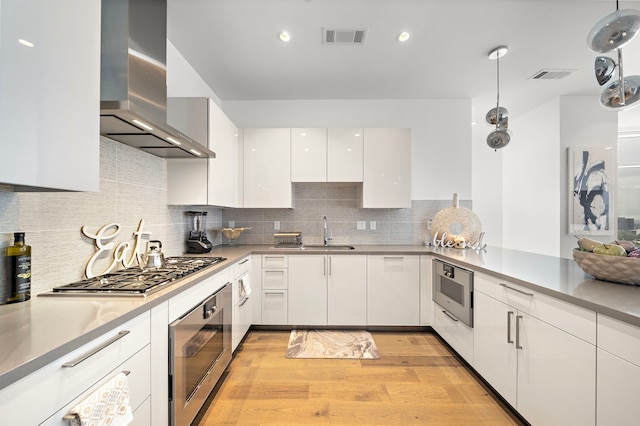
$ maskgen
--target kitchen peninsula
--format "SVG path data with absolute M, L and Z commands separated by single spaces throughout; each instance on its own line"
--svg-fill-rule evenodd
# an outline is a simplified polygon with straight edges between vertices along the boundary
M 251 255 L 256 266 L 252 271 L 260 270 L 262 256 L 283 256 L 336 255 L 322 248 L 312 249 L 278 249 L 264 245 L 231 246 L 217 246 L 209 255 L 226 257 L 227 261 L 201 271 L 159 292 L 144 298 L 91 298 L 59 298 L 33 297 L 31 301 L 3 307 L 0 332 L 3 342 L 0 383 L 3 402 L 0 406 L 0 412 L 10 412 L 15 409 L 16 397 L 28 405 L 32 398 L 26 398 L 19 392 L 34 392 L 31 388 L 22 385 L 29 382 L 29 375 L 44 369 L 54 361 L 62 359 L 88 343 L 147 314 L 146 327 L 151 327 L 151 358 L 167 351 L 153 346 L 164 342 L 168 314 L 159 315 L 172 300 L 196 291 L 202 283 L 212 279 L 218 282 L 230 279 L 230 269 L 241 259 Z M 593 382 L 590 386 L 595 387 L 596 322 L 600 335 L 628 332 L 633 334 L 626 341 L 626 346 L 640 340 L 640 288 L 589 279 L 571 260 L 493 247 L 482 250 L 463 250 L 417 246 L 355 246 L 354 250 L 338 253 L 339 256 L 416 256 L 420 258 L 420 320 L 413 326 L 424 327 L 426 332 L 431 326 L 455 349 L 464 357 L 455 340 L 448 340 L 448 327 L 440 331 L 430 295 L 431 289 L 430 265 L 433 257 L 475 271 L 477 290 L 491 294 L 492 290 L 487 282 L 503 283 L 533 293 L 553 308 L 559 305 L 577 310 L 592 331 L 583 336 L 581 331 L 575 331 L 593 353 Z M 252 286 L 255 294 L 260 294 L 260 275 L 252 273 Z M 478 299 L 476 295 L 476 339 L 481 326 Z M 598 340 L 597 352 L 613 356 L 608 347 L 601 348 Z M 465 358 L 474 369 L 479 359 Z M 595 418 L 595 398 L 593 413 L 586 409 L 588 416 Z M 541 311 L 530 314 L 544 317 L 548 313 Z M 261 324 L 260 317 L 254 315 L 254 324 Z M 151 402 L 158 387 L 152 386 Z M 393 303 L 394 296 L 389 292 L 388 303 Z M 362 324 L 364 328 L 377 324 Z M 574 339 L 571 328 L 568 334 Z M 628 367 L 640 368 L 629 363 Z M 615 338 L 610 343 L 615 347 Z M 152 380 L 163 380 L 152 376 Z

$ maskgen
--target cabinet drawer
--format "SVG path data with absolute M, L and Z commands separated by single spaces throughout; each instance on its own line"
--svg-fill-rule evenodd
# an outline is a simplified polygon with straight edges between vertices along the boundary
M 14 413 L 20 413 L 20 418 L 12 424 L 34 425 L 39 424 L 75 399 L 102 379 L 116 368 L 150 343 L 150 313 L 146 312 L 85 345 L 0 391 L 0 418 L 11 418 Z M 75 362 L 75 367 L 63 367 L 63 363 L 68 365 Z M 102 345 L 107 345 L 99 350 Z M 86 359 L 79 361 L 88 355 Z
M 72 401 L 49 418 L 44 424 L 50 426 L 68 426 L 62 419 L 72 408 L 87 398 L 101 386 L 115 376 L 121 372 L 128 372 L 127 379 L 129 391 L 131 410 L 134 416 L 134 420 L 133 424 L 151 424 L 142 422 L 145 416 L 143 405 L 150 400 L 151 387 L 150 382 L 150 345 L 148 345 L 108 374 L 101 380 Z
M 507 281 L 491 276 L 475 272 L 474 291 L 480 291 L 505 303 L 510 306 L 559 328 L 577 337 L 595 345 L 596 341 L 596 316 L 595 312 Z
M 271 269 L 269 270 L 262 270 L 262 289 L 288 289 L 288 273 L 287 269 Z
M 438 305 L 434 305 L 435 309 L 434 316 L 434 328 L 443 339 L 461 356 L 470 364 L 473 365 L 473 346 L 474 342 L 473 329 L 468 327 L 460 321 L 448 316 Z
M 597 322 L 598 348 L 605 350 L 637 366 L 640 366 L 640 328 L 629 324 L 606 316 L 598 313 Z
M 267 325 L 284 325 L 288 324 L 288 299 L 287 290 L 262 290 L 262 324 Z
M 262 255 L 262 268 L 288 268 L 288 256 L 284 255 Z
M 251 258 L 252 257 L 248 256 L 246 257 L 235 264 L 235 271 L 234 278 L 237 278 L 249 272 L 251 268 Z

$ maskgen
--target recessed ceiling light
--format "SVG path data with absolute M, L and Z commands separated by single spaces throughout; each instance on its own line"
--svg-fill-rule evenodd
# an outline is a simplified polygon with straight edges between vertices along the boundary
M 291 39 L 291 35 L 289 32 L 285 31 L 284 31 L 279 34 L 279 39 L 284 42 L 289 42 Z
M 397 37 L 398 41 L 403 42 L 404 42 L 410 39 L 411 35 L 409 32 L 403 31 Z
M 29 47 L 34 47 L 34 44 L 31 42 L 27 40 L 23 39 L 19 38 L 21 39 L 18 39 L 18 42 L 23 45 Z

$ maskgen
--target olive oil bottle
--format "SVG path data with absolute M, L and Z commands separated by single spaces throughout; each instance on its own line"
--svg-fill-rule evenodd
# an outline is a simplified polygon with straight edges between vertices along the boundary
M 6 248 L 5 262 L 7 275 L 8 297 L 4 303 L 15 303 L 25 301 L 30 299 L 31 285 L 31 247 L 25 244 L 25 236 L 24 232 L 14 232 L 14 244 Z

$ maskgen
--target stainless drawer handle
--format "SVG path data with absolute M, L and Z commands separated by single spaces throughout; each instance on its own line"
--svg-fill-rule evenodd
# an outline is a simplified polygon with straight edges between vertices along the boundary
M 516 340 L 515 345 L 516 343 L 516 349 L 523 349 L 523 348 L 520 344 L 520 321 L 523 317 L 521 315 L 517 315 L 516 318 Z
M 251 259 L 246 258 L 248 259 L 246 259 L 241 262 L 239 262 L 239 266 L 240 265 L 244 264 L 250 260 Z
M 453 316 L 448 313 L 447 311 L 443 310 L 442 312 L 448 317 L 455 322 L 459 322 L 459 320 Z
M 510 286 L 504 283 L 500 283 L 500 285 L 506 288 L 520 293 L 529 296 L 534 296 L 534 294 L 532 293 L 526 292 Z
M 62 368 L 72 368 L 89 358 L 108 346 L 122 338 L 131 332 L 127 330 L 121 331 L 115 336 L 97 347 L 74 360 L 66 363 L 62 364 Z
M 513 311 L 508 311 L 507 314 L 507 343 L 513 343 L 513 341 L 511 337 L 511 318 L 513 317 L 514 313 Z

